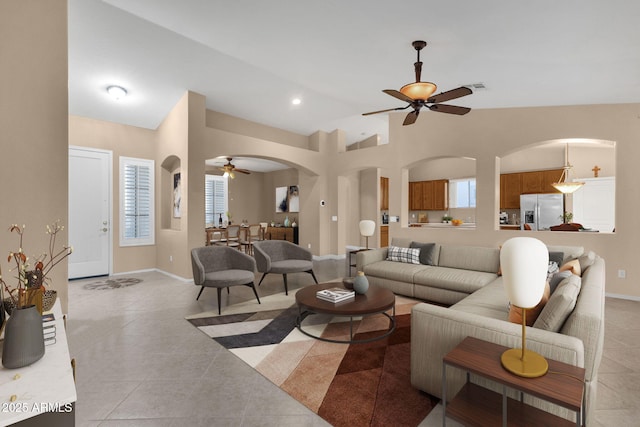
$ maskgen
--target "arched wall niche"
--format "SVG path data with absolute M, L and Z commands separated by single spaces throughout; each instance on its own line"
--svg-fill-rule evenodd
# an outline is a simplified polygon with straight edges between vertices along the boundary
M 545 179 L 542 171 L 561 171 L 567 162 L 572 166 L 568 173 L 568 180 L 586 182 L 584 186 L 572 194 L 565 194 L 562 198 L 563 212 L 573 214 L 572 222 L 578 223 L 589 230 L 604 233 L 613 233 L 615 228 L 615 210 L 616 142 L 611 140 L 580 138 L 567 138 L 542 141 L 511 150 L 503 155 L 499 160 L 500 168 L 499 212 L 507 215 L 509 227 L 520 229 L 524 220 L 518 194 L 549 193 L 559 193 L 549 186 L 549 178 Z M 538 192 L 531 190 L 530 179 L 542 175 L 541 188 Z M 558 214 L 556 226 L 564 221 Z M 543 225 L 539 231 L 548 231 L 548 226 Z M 508 229 L 501 223 L 501 229 Z M 554 172 L 558 176 L 562 172 Z
M 181 159 L 174 155 L 170 155 L 163 160 L 160 169 L 161 173 L 160 182 L 160 203 L 161 229 L 181 230 L 182 205 L 180 207 L 181 196 L 184 189 L 182 184 L 181 173 Z
M 467 180 L 476 178 L 476 159 L 471 157 L 451 156 L 438 156 L 418 160 L 405 166 L 408 176 L 407 189 L 409 201 L 408 218 L 408 225 L 415 225 L 429 226 L 435 224 L 442 224 L 443 216 L 449 216 L 463 221 L 465 227 L 475 227 L 476 207 L 461 207 L 450 205 L 448 200 L 450 192 L 454 192 L 455 180 Z M 430 209 L 423 209 L 428 206 L 423 203 L 420 210 L 420 202 L 415 203 L 415 198 L 420 196 L 412 193 L 412 187 L 420 191 L 420 187 L 414 187 L 411 183 L 436 180 L 445 180 L 449 181 L 446 187 L 446 202 L 445 207 L 439 204 Z M 434 190 L 437 195 L 439 190 Z

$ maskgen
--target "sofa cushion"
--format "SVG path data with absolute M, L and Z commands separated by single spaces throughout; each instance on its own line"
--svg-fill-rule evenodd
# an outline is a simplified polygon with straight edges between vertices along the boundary
M 365 275 L 372 276 L 399 281 L 406 282 L 413 284 L 414 275 L 418 272 L 424 269 L 433 268 L 418 264 L 410 264 L 384 260 L 365 265 L 364 270 Z
M 437 266 L 425 268 L 415 273 L 413 280 L 416 285 L 420 285 L 446 289 L 454 291 L 468 293 L 470 294 L 474 292 L 495 280 L 498 276 L 494 273 L 490 273 Z
M 567 319 L 575 307 L 577 299 L 581 286 L 581 278 L 573 273 L 571 276 L 563 280 L 552 295 L 537 319 L 533 326 L 542 329 L 554 332 L 559 332 Z
M 508 321 L 508 299 L 504 289 L 502 276 L 450 307 L 451 309 L 505 321 Z
M 402 247 L 390 246 L 387 253 L 387 260 L 392 261 L 404 263 L 416 264 L 420 264 L 419 253 L 420 255 L 420 249 L 416 248 L 410 248 Z
M 500 252 L 498 248 L 481 247 L 446 245 L 441 245 L 438 263 L 439 266 L 446 267 L 483 272 L 492 273 L 495 278 L 500 266 Z
M 561 282 L 565 279 L 569 277 L 573 274 L 571 271 L 567 270 L 564 271 L 555 273 L 549 278 L 550 292 L 551 293 L 553 293 Z
M 410 248 L 420 248 L 420 256 L 419 254 L 420 263 L 426 265 L 436 265 L 435 256 L 436 243 L 422 243 L 413 241 L 410 245 Z
M 587 253 L 582 255 L 578 258 L 578 261 L 580 265 L 581 272 L 583 272 L 595 262 L 595 254 L 592 250 Z

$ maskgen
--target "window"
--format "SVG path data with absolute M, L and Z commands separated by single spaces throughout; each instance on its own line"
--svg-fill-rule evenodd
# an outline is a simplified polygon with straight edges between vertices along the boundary
M 214 175 L 205 175 L 205 226 L 218 225 L 219 219 L 221 215 L 224 220 L 226 220 L 225 214 L 228 210 L 228 181 L 226 177 Z
M 154 160 L 120 157 L 120 246 L 152 245 L 155 243 L 154 234 L 155 227 L 154 220 Z
M 476 208 L 476 178 L 469 178 L 467 179 L 457 179 L 449 180 L 449 208 Z

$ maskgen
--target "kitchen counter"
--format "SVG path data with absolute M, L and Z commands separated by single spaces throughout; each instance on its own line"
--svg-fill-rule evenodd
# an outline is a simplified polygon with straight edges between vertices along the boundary
M 409 223 L 409 227 L 435 228 L 475 228 L 477 224 L 473 223 L 464 223 L 458 226 L 455 226 L 450 223 Z

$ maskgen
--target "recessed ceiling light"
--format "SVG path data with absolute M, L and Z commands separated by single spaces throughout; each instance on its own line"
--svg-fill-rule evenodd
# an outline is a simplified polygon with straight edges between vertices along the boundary
M 107 86 L 107 91 L 111 97 L 117 100 L 124 98 L 127 94 L 127 90 L 120 86 L 113 85 L 108 87 Z
M 294 105 L 300 105 L 302 101 L 301 100 L 300 98 L 293 98 L 291 102 Z

